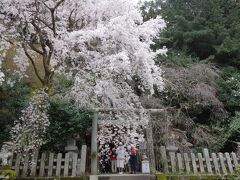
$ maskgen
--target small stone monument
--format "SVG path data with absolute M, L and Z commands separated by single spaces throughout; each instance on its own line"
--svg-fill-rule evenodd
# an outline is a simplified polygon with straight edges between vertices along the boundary
M 69 138 L 67 141 L 67 146 L 65 147 L 65 151 L 70 152 L 77 152 L 78 151 L 78 147 L 76 145 L 76 140 L 73 138 Z

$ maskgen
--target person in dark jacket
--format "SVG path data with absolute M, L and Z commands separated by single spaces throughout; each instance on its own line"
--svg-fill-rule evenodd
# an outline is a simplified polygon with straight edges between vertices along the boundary
M 136 174 L 136 170 L 137 160 L 136 154 L 137 154 L 136 150 L 137 151 L 136 147 L 132 144 L 131 146 L 130 153 L 130 158 L 131 172 L 132 174 Z

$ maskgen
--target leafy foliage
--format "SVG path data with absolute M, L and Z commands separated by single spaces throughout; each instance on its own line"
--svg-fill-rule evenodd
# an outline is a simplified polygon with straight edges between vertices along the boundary
M 71 137 L 79 137 L 82 142 L 82 143 L 86 143 L 86 141 L 85 137 L 92 123 L 92 118 L 93 112 L 89 110 L 82 108 L 79 107 L 72 102 L 62 99 L 54 97 L 50 97 L 50 106 L 49 113 L 48 111 L 49 117 L 50 125 L 47 131 L 46 138 L 46 143 L 43 147 L 43 149 L 56 150 L 63 150 L 63 147 L 67 144 L 65 144 L 67 139 Z
M 2 143 L 9 140 L 10 135 L 9 133 L 13 125 L 15 120 L 21 115 L 21 110 L 27 105 L 28 97 L 28 96 L 30 92 L 30 88 L 24 84 L 18 81 L 16 81 L 12 87 L 11 83 L 3 82 L 2 86 L 0 86 L 0 120 L 0 148 L 2 145 Z
M 239 66 L 240 61 L 240 28 L 240 5 L 238 1 L 232 0 L 227 1 L 223 0 L 180 0 L 182 1 L 174 0 L 156 0 L 150 3 L 146 3 L 145 8 L 142 8 L 145 19 L 148 19 L 154 17 L 160 13 L 167 22 L 167 27 L 162 34 L 161 42 L 157 43 L 157 47 L 164 45 L 171 49 L 185 52 L 189 55 L 204 59 L 210 58 L 210 59 L 220 63 L 225 63 Z
M 165 82 L 165 91 L 157 95 L 163 105 L 168 108 L 175 109 L 167 112 L 167 116 L 169 120 L 168 130 L 177 137 L 175 143 L 182 147 L 186 147 L 188 143 L 192 143 L 192 148 L 199 149 L 202 147 L 210 146 L 217 138 L 229 125 L 233 118 L 228 118 L 229 114 L 226 110 L 230 111 L 232 116 L 238 108 L 239 101 L 237 96 L 239 80 L 237 70 L 226 70 L 218 67 L 225 64 L 239 67 L 239 36 L 237 30 L 240 23 L 239 2 L 231 0 L 227 2 L 222 0 L 185 0 L 181 1 L 175 0 L 155 0 L 150 2 L 146 2 L 142 9 L 143 15 L 145 20 L 155 17 L 161 14 L 167 23 L 167 26 L 161 34 L 160 38 L 155 39 L 155 44 L 151 47 L 156 50 L 164 45 L 169 49 L 168 56 L 159 56 L 154 60 L 163 66 Z M 164 125 L 162 121 L 158 126 Z
M 5 176 L 6 178 L 7 176 L 9 177 L 5 179 L 14 180 L 16 177 L 16 173 L 13 169 L 12 171 L 9 167 L 9 169 L 3 169 L 5 170 L 1 169 L 0 170 L 0 174 Z
M 218 94 L 221 101 L 223 101 L 226 107 L 230 112 L 234 113 L 235 110 L 239 110 L 240 106 L 240 71 L 235 68 L 231 67 L 224 67 L 222 71 L 222 77 L 218 82 L 219 90 Z
M 216 149 L 216 150 L 220 149 L 224 149 L 230 150 L 232 147 L 233 149 L 232 144 L 240 141 L 240 132 L 239 134 L 240 126 L 240 112 L 236 112 L 235 116 L 231 117 L 229 120 L 229 125 L 227 124 L 223 130 L 223 132 L 214 144 L 212 144 L 212 149 Z
M 183 52 L 171 51 L 170 51 L 167 56 L 163 56 L 161 55 L 156 58 L 156 62 L 160 64 L 165 66 L 166 67 L 172 67 L 177 66 L 188 67 L 193 64 L 197 62 L 198 62 L 199 59 L 195 57 L 190 56 Z

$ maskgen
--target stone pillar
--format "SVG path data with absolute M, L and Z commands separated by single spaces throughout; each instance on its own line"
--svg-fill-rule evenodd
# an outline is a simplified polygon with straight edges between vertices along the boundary
M 156 172 L 155 155 L 154 152 L 154 147 L 152 133 L 152 123 L 151 118 L 148 125 L 148 127 L 146 129 L 147 145 L 147 150 L 150 166 L 150 170 L 152 174 L 155 174 Z
M 98 172 L 98 158 L 97 153 L 98 155 L 97 140 L 97 129 L 98 123 L 97 112 L 94 112 L 94 115 L 92 123 L 92 127 L 91 142 L 91 174 L 96 175 Z

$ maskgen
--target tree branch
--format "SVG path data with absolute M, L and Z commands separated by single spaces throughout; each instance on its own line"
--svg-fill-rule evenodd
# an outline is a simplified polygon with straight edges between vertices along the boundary
M 55 5 L 54 10 L 65 1 L 66 0 L 61 0 Z
M 56 33 L 56 24 L 54 15 L 55 9 L 52 9 L 50 10 L 51 14 L 52 24 L 52 28 L 54 35 L 55 38 L 57 34 Z
M 44 41 L 43 36 L 41 30 L 36 24 L 33 20 L 31 23 L 34 27 L 35 28 L 40 40 L 40 42 L 43 52 L 43 54 L 47 54 L 47 51 L 46 50 Z
M 36 65 L 33 59 L 28 52 L 26 47 L 24 43 L 22 43 L 22 46 L 24 50 L 25 54 L 31 62 L 33 66 L 34 70 L 35 73 L 38 78 L 41 82 L 43 85 L 44 83 L 44 82 L 40 75 L 39 74 L 38 69 L 37 71 Z
M 56 2 L 58 3 L 54 6 L 55 7 L 50 9 L 51 13 L 51 16 L 53 28 L 54 37 L 56 37 L 57 33 L 56 35 L 56 23 L 54 15 L 55 11 L 65 0 L 61 0 L 58 2 Z
M 1 38 L 7 42 L 13 45 L 14 45 L 14 42 L 8 39 L 3 36 L 0 35 Z
M 39 54 L 43 55 L 43 52 L 37 48 L 32 44 L 28 42 L 29 43 L 27 43 L 30 48 Z
M 43 4 L 50 10 L 51 9 L 46 3 L 42 1 Z
M 53 27 L 50 26 L 52 25 L 50 25 L 46 22 L 43 20 L 39 18 L 36 19 L 41 22 L 47 27 L 53 31 Z

